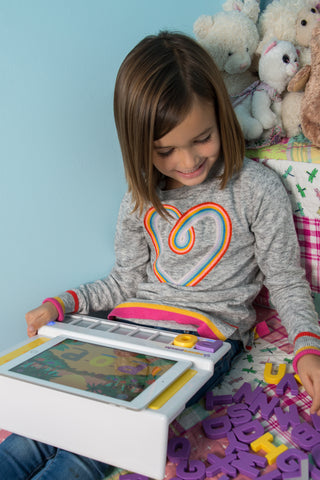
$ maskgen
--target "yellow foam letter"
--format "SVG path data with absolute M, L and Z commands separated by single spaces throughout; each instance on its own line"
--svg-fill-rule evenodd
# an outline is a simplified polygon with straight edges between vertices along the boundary
M 257 439 L 253 441 L 250 445 L 253 451 L 256 452 L 262 450 L 267 453 L 266 458 L 269 465 L 272 465 L 276 460 L 279 455 L 288 449 L 288 447 L 282 444 L 277 447 L 271 443 L 273 439 L 273 435 L 269 432 L 267 432 Z
M 274 384 L 277 385 L 286 373 L 286 364 L 280 364 L 278 368 L 278 372 L 276 374 L 272 374 L 272 363 L 267 363 L 265 364 L 264 375 L 264 381 L 270 384 Z

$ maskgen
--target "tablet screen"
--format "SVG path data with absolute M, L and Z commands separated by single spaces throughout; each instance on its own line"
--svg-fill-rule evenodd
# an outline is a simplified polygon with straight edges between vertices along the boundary
M 142 392 L 177 363 L 175 360 L 155 357 L 142 353 L 138 353 L 107 346 L 94 344 L 70 338 L 66 338 L 53 346 L 13 367 L 9 371 L 29 377 L 69 387 L 128 402 L 132 401 Z

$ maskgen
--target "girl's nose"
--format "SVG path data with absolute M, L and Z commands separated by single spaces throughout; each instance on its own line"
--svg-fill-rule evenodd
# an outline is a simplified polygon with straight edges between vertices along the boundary
M 180 153 L 179 162 L 180 162 L 179 169 L 182 170 L 186 171 L 191 170 L 193 169 L 196 163 L 196 161 L 195 156 L 191 149 L 187 148 L 185 148 L 180 150 L 179 155 Z

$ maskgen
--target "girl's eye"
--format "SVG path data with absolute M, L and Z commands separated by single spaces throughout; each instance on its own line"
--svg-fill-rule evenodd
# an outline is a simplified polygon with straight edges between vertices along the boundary
M 209 135 L 202 139 L 199 139 L 194 142 L 198 144 L 200 144 L 198 143 L 202 144 L 206 143 L 211 140 L 211 134 L 209 134 Z
M 157 154 L 161 157 L 166 157 L 170 156 L 173 151 L 173 149 L 171 149 L 167 151 L 158 151 Z

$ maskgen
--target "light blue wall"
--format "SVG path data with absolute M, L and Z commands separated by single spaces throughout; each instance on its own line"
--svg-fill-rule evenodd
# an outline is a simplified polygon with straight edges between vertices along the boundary
M 39 304 L 44 298 L 107 274 L 113 263 L 113 236 L 119 203 L 125 188 L 121 157 L 113 121 L 112 104 L 113 87 L 117 70 L 126 53 L 146 34 L 155 33 L 164 28 L 192 33 L 193 22 L 202 14 L 212 14 L 220 10 L 223 1 L 203 0 L 193 1 L 177 0 L 0 0 L 0 281 L 1 311 L 0 350 L 26 338 L 24 313 Z

